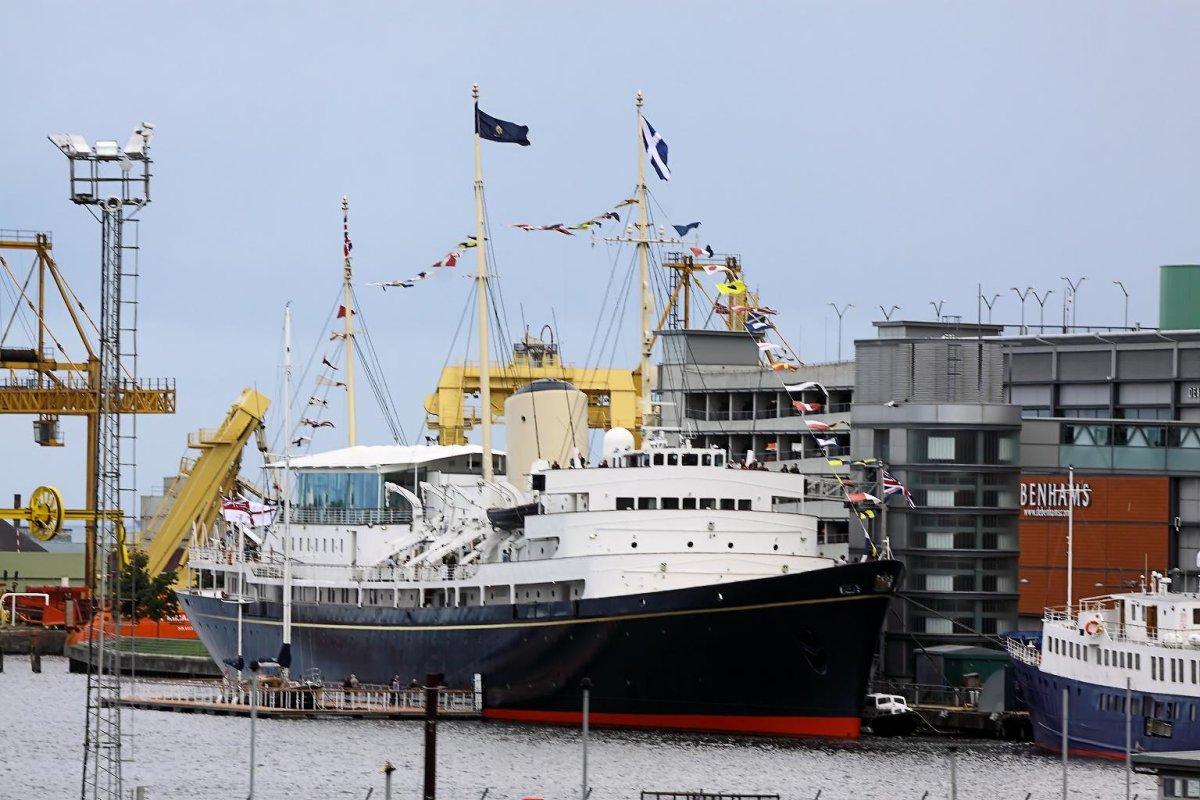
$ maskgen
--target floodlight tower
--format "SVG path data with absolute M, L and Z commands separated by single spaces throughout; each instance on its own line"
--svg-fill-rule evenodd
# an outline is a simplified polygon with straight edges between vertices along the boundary
M 122 393 L 136 382 L 136 296 L 123 297 L 123 282 L 136 279 L 136 268 L 128 272 L 123 268 L 124 228 L 150 200 L 150 146 L 154 125 L 143 122 L 122 149 L 115 140 L 99 140 L 92 146 L 79 134 L 53 134 L 48 137 L 69 160 L 71 202 L 86 207 L 101 224 L 101 290 L 96 442 L 90 444 L 94 452 L 96 529 L 93 634 L 89 639 L 87 706 L 81 800 L 123 799 L 121 742 L 120 677 L 116 638 L 120 631 L 119 540 L 123 468 L 133 472 L 133 457 L 123 458 L 121 428 Z M 127 304 L 130 312 L 123 328 L 122 311 Z M 127 437 L 130 454 L 134 437 Z

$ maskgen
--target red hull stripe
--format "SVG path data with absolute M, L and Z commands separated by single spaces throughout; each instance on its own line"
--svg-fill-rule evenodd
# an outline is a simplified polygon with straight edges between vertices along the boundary
M 1099 758 L 1124 761 L 1126 755 L 1122 752 L 1098 749 L 1070 747 L 1068 751 L 1069 756 L 1085 758 Z M 1061 746 L 1053 746 L 1038 743 L 1036 746 L 1045 751 L 1053 753 L 1061 754 Z
M 667 729 L 795 736 L 815 736 L 854 739 L 860 738 L 861 720 L 855 717 L 748 716 L 740 715 L 668 714 L 633 714 L 592 712 L 589 716 L 590 724 L 609 727 Z M 581 725 L 582 719 L 581 712 L 572 712 L 484 708 L 484 718 L 510 721 L 570 725 Z

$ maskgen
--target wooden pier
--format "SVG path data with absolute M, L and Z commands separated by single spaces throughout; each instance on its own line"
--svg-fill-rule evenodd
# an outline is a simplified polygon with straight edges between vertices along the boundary
M 137 709 L 231 716 L 250 716 L 253 709 L 260 718 L 304 718 L 417 719 L 425 716 L 424 687 L 415 687 L 393 690 L 386 686 L 366 685 L 350 688 L 335 684 L 300 684 L 286 688 L 260 687 L 255 691 L 245 681 L 241 685 L 210 681 L 181 682 L 175 681 L 140 681 L 120 698 L 120 706 Z M 479 719 L 482 711 L 482 694 L 470 690 L 439 688 L 437 717 L 441 719 Z

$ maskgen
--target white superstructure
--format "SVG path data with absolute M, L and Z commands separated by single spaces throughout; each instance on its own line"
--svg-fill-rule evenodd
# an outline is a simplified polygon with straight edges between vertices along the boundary
M 528 493 L 518 492 L 504 481 L 485 483 L 480 475 L 481 447 L 357 447 L 292 459 L 296 491 L 291 513 L 292 582 L 296 601 L 403 607 L 436 607 L 517 602 L 547 602 L 666 590 L 779 575 L 831 566 L 846 555 L 846 545 L 820 543 L 816 518 L 804 512 L 806 478 L 796 474 L 728 468 L 725 451 L 653 443 L 639 451 L 608 447 L 601 466 L 533 470 Z M 198 590 L 234 595 L 243 576 L 246 595 L 274 601 L 282 597 L 282 532 L 269 530 L 257 552 L 243 559 L 237 553 L 235 532 L 229 530 L 213 545 L 193 549 L 189 560 Z
M 1114 696 L 1125 692 L 1128 678 L 1132 692 L 1200 697 L 1200 594 L 1168 591 L 1171 580 L 1153 572 L 1140 591 L 1083 599 L 1074 608 L 1050 608 L 1044 614 L 1041 649 L 1009 639 L 1009 653 L 1024 663 L 1040 667 L 1040 673 L 1114 689 Z

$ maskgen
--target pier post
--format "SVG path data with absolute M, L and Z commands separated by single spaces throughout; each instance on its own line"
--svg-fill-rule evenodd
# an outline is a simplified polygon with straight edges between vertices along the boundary
M 957 800 L 957 746 L 949 746 L 949 762 L 950 784 L 949 800 Z
M 251 667 L 252 673 L 251 678 L 250 701 L 250 735 L 249 758 L 249 777 L 248 800 L 254 800 L 256 759 L 255 750 L 258 691 L 259 680 L 257 661 Z
M 427 673 L 425 684 L 425 698 L 424 777 L 423 800 L 436 800 L 436 748 L 439 687 L 442 681 L 442 675 L 435 673 Z
M 2 673 L 4 668 L 4 656 L 3 649 L 4 648 L 0 647 L 0 673 Z
M 30 656 L 30 661 L 32 672 L 39 675 L 42 671 L 42 661 L 40 652 L 35 649 L 31 649 Z
M 392 775 L 395 770 L 395 768 L 390 761 L 386 761 L 383 770 L 385 777 L 385 800 L 392 800 Z
M 588 742 L 590 707 L 590 691 L 592 684 L 589 678 L 585 678 L 581 681 L 582 693 L 582 777 L 581 800 L 587 800 L 588 796 Z
M 1127 677 L 1126 681 L 1125 702 L 1125 757 L 1124 761 L 1125 781 L 1125 794 L 1126 800 L 1130 800 L 1131 786 L 1132 715 L 1131 678 Z
M 1062 757 L 1062 800 L 1067 800 L 1068 794 L 1068 767 L 1069 745 L 1069 690 L 1065 685 L 1062 691 L 1062 708 L 1061 719 L 1062 735 L 1061 739 Z

